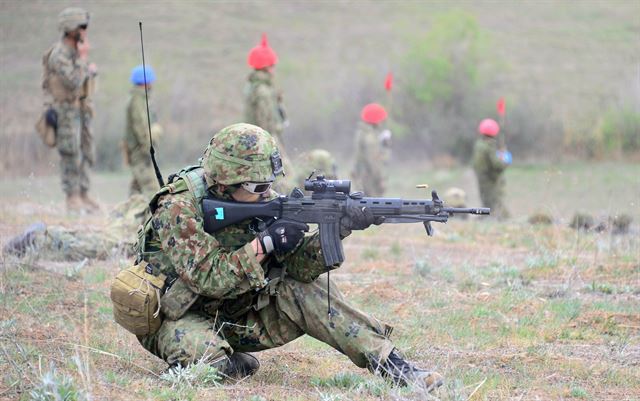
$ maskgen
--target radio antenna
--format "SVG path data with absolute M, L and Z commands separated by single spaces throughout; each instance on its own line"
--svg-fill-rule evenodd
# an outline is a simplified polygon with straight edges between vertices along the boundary
M 160 187 L 164 187 L 164 181 L 160 170 L 155 157 L 155 149 L 154 149 L 151 131 L 150 116 L 148 100 L 148 96 L 146 74 L 146 70 L 144 52 L 142 22 L 139 20 L 140 37 L 142 53 L 143 74 L 144 80 L 145 97 L 147 116 L 149 134 L 150 144 L 150 150 L 149 150 L 158 183 Z

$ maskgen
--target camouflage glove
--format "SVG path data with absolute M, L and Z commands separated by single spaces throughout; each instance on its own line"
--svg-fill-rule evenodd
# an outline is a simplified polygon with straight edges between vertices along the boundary
M 310 229 L 307 224 L 284 219 L 278 219 L 265 230 L 258 234 L 258 238 L 261 244 L 264 253 L 267 254 L 273 251 L 278 254 L 285 254 L 294 250 L 304 237 L 304 233 Z
M 371 209 L 366 207 L 351 206 L 347 209 L 346 214 L 340 221 L 340 237 L 343 239 L 350 235 L 352 230 L 363 230 L 367 228 L 372 224 L 379 225 L 384 222 L 384 217 L 381 216 L 375 217 Z

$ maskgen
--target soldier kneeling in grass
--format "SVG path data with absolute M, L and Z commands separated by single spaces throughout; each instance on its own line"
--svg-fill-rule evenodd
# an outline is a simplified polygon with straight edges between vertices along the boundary
M 212 233 L 205 232 L 203 223 L 202 200 L 205 196 L 239 203 L 267 201 L 278 196 L 270 187 L 283 170 L 275 139 L 266 131 L 251 124 L 236 124 L 223 129 L 212 138 L 199 165 L 186 168 L 172 177 L 150 202 L 151 216 L 140 232 L 137 264 L 119 274 L 112 287 L 115 320 L 135 334 L 145 349 L 176 367 L 196 363 L 208 363 L 228 377 L 241 378 L 255 373 L 259 367 L 258 359 L 248 353 L 278 347 L 307 334 L 331 346 L 349 358 L 355 364 L 401 385 L 416 385 L 430 390 L 442 385 L 442 375 L 419 368 L 404 358 L 389 338 L 392 328 L 350 304 L 327 276 L 317 232 L 305 235 L 306 224 L 279 218 L 265 228 L 255 219 L 249 219 Z M 340 237 L 345 238 L 355 229 L 363 229 L 377 222 L 372 213 L 354 206 L 341 221 Z M 327 314 L 326 297 L 330 297 L 331 313 Z M 224 219 L 224 210 L 219 210 L 216 218 Z M 328 269 L 339 268 L 339 263 Z

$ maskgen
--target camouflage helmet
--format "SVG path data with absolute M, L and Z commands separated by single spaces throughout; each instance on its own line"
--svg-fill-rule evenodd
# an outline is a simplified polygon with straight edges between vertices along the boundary
M 58 17 L 58 27 L 61 32 L 65 33 L 70 32 L 76 29 L 82 25 L 88 25 L 90 17 L 88 12 L 82 8 L 76 7 L 68 7 L 61 12 Z
M 466 201 L 466 193 L 463 189 L 455 187 L 450 187 L 445 193 L 444 199 L 447 205 L 453 207 L 465 207 Z
M 336 174 L 336 166 L 335 161 L 330 152 L 323 149 L 315 149 L 308 153 L 305 159 L 310 171 L 315 170 L 317 174 L 322 174 L 328 179 L 337 179 Z
M 275 139 L 265 130 L 257 126 L 244 123 L 239 123 L 224 128 L 213 136 L 201 160 L 205 173 L 205 178 L 209 187 L 216 184 L 229 185 L 239 184 L 245 182 L 269 182 L 274 181 L 275 177 L 283 173 L 282 163 Z

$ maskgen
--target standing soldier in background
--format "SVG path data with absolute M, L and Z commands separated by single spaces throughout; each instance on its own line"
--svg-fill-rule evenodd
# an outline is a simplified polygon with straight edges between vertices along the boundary
M 149 94 L 156 79 L 155 72 L 150 66 L 146 65 L 146 83 L 145 79 L 145 71 L 141 64 L 132 70 L 130 79 L 133 85 L 127 109 L 127 115 L 126 132 L 123 141 L 123 151 L 125 163 L 129 165 L 133 176 L 130 186 L 130 195 L 140 193 L 151 196 L 160 189 L 155 174 L 150 155 L 149 129 L 145 96 L 145 83 Z M 151 133 L 154 144 L 162 134 L 162 128 L 156 121 L 155 113 L 151 113 L 150 117 L 151 123 Z
M 511 153 L 506 150 L 498 150 L 497 138 L 500 128 L 497 122 L 492 119 L 485 119 L 479 124 L 478 131 L 481 136 L 477 139 L 474 150 L 473 159 L 473 166 L 478 182 L 479 191 L 483 207 L 491 207 L 491 214 L 501 220 L 505 219 L 509 217 L 509 213 L 504 204 L 505 181 L 503 173 L 507 166 L 511 164 L 512 158 Z
M 266 35 L 263 33 L 261 43 L 250 51 L 248 57 L 248 63 L 254 70 L 249 76 L 245 91 L 245 122 L 251 124 L 259 126 L 271 134 L 278 141 L 279 145 L 283 144 L 282 132 L 287 122 L 285 110 L 282 101 L 282 92 L 276 89 L 274 85 L 274 69 L 278 59 L 276 54 L 268 44 Z
M 274 84 L 274 71 L 278 58 L 274 50 L 269 46 L 266 34 L 263 34 L 260 44 L 251 49 L 248 55 L 248 64 L 255 70 L 250 73 L 244 92 L 245 100 L 245 113 L 244 122 L 261 127 L 272 135 L 277 142 L 284 168 L 285 174 L 292 171 L 291 164 L 284 146 L 283 137 L 283 130 L 288 124 L 286 113 L 282 100 L 282 91 L 277 89 Z M 285 193 L 292 189 L 292 184 L 284 177 L 274 186 L 279 193 Z
M 63 10 L 59 15 L 59 29 L 62 33 L 62 39 L 52 46 L 43 56 L 43 88 L 47 123 L 55 129 L 54 142 L 61 156 L 61 166 L 62 184 L 66 197 L 68 211 L 97 210 L 99 205 L 88 196 L 89 185 L 88 167 L 93 163 L 91 136 L 89 128 L 92 111 L 89 89 L 92 83 L 87 81 L 95 76 L 97 69 L 94 63 L 88 63 L 89 44 L 87 34 L 89 19 L 89 13 L 80 8 L 71 7 Z
M 359 185 L 358 190 L 362 190 L 366 196 L 378 197 L 384 195 L 386 180 L 386 175 L 384 171 L 390 157 L 391 134 L 389 130 L 383 130 L 381 126 L 382 122 L 387 118 L 387 112 L 382 106 L 376 103 L 370 103 L 363 108 L 361 114 L 361 121 L 358 126 L 355 141 L 356 153 L 354 170 L 352 175 Z

